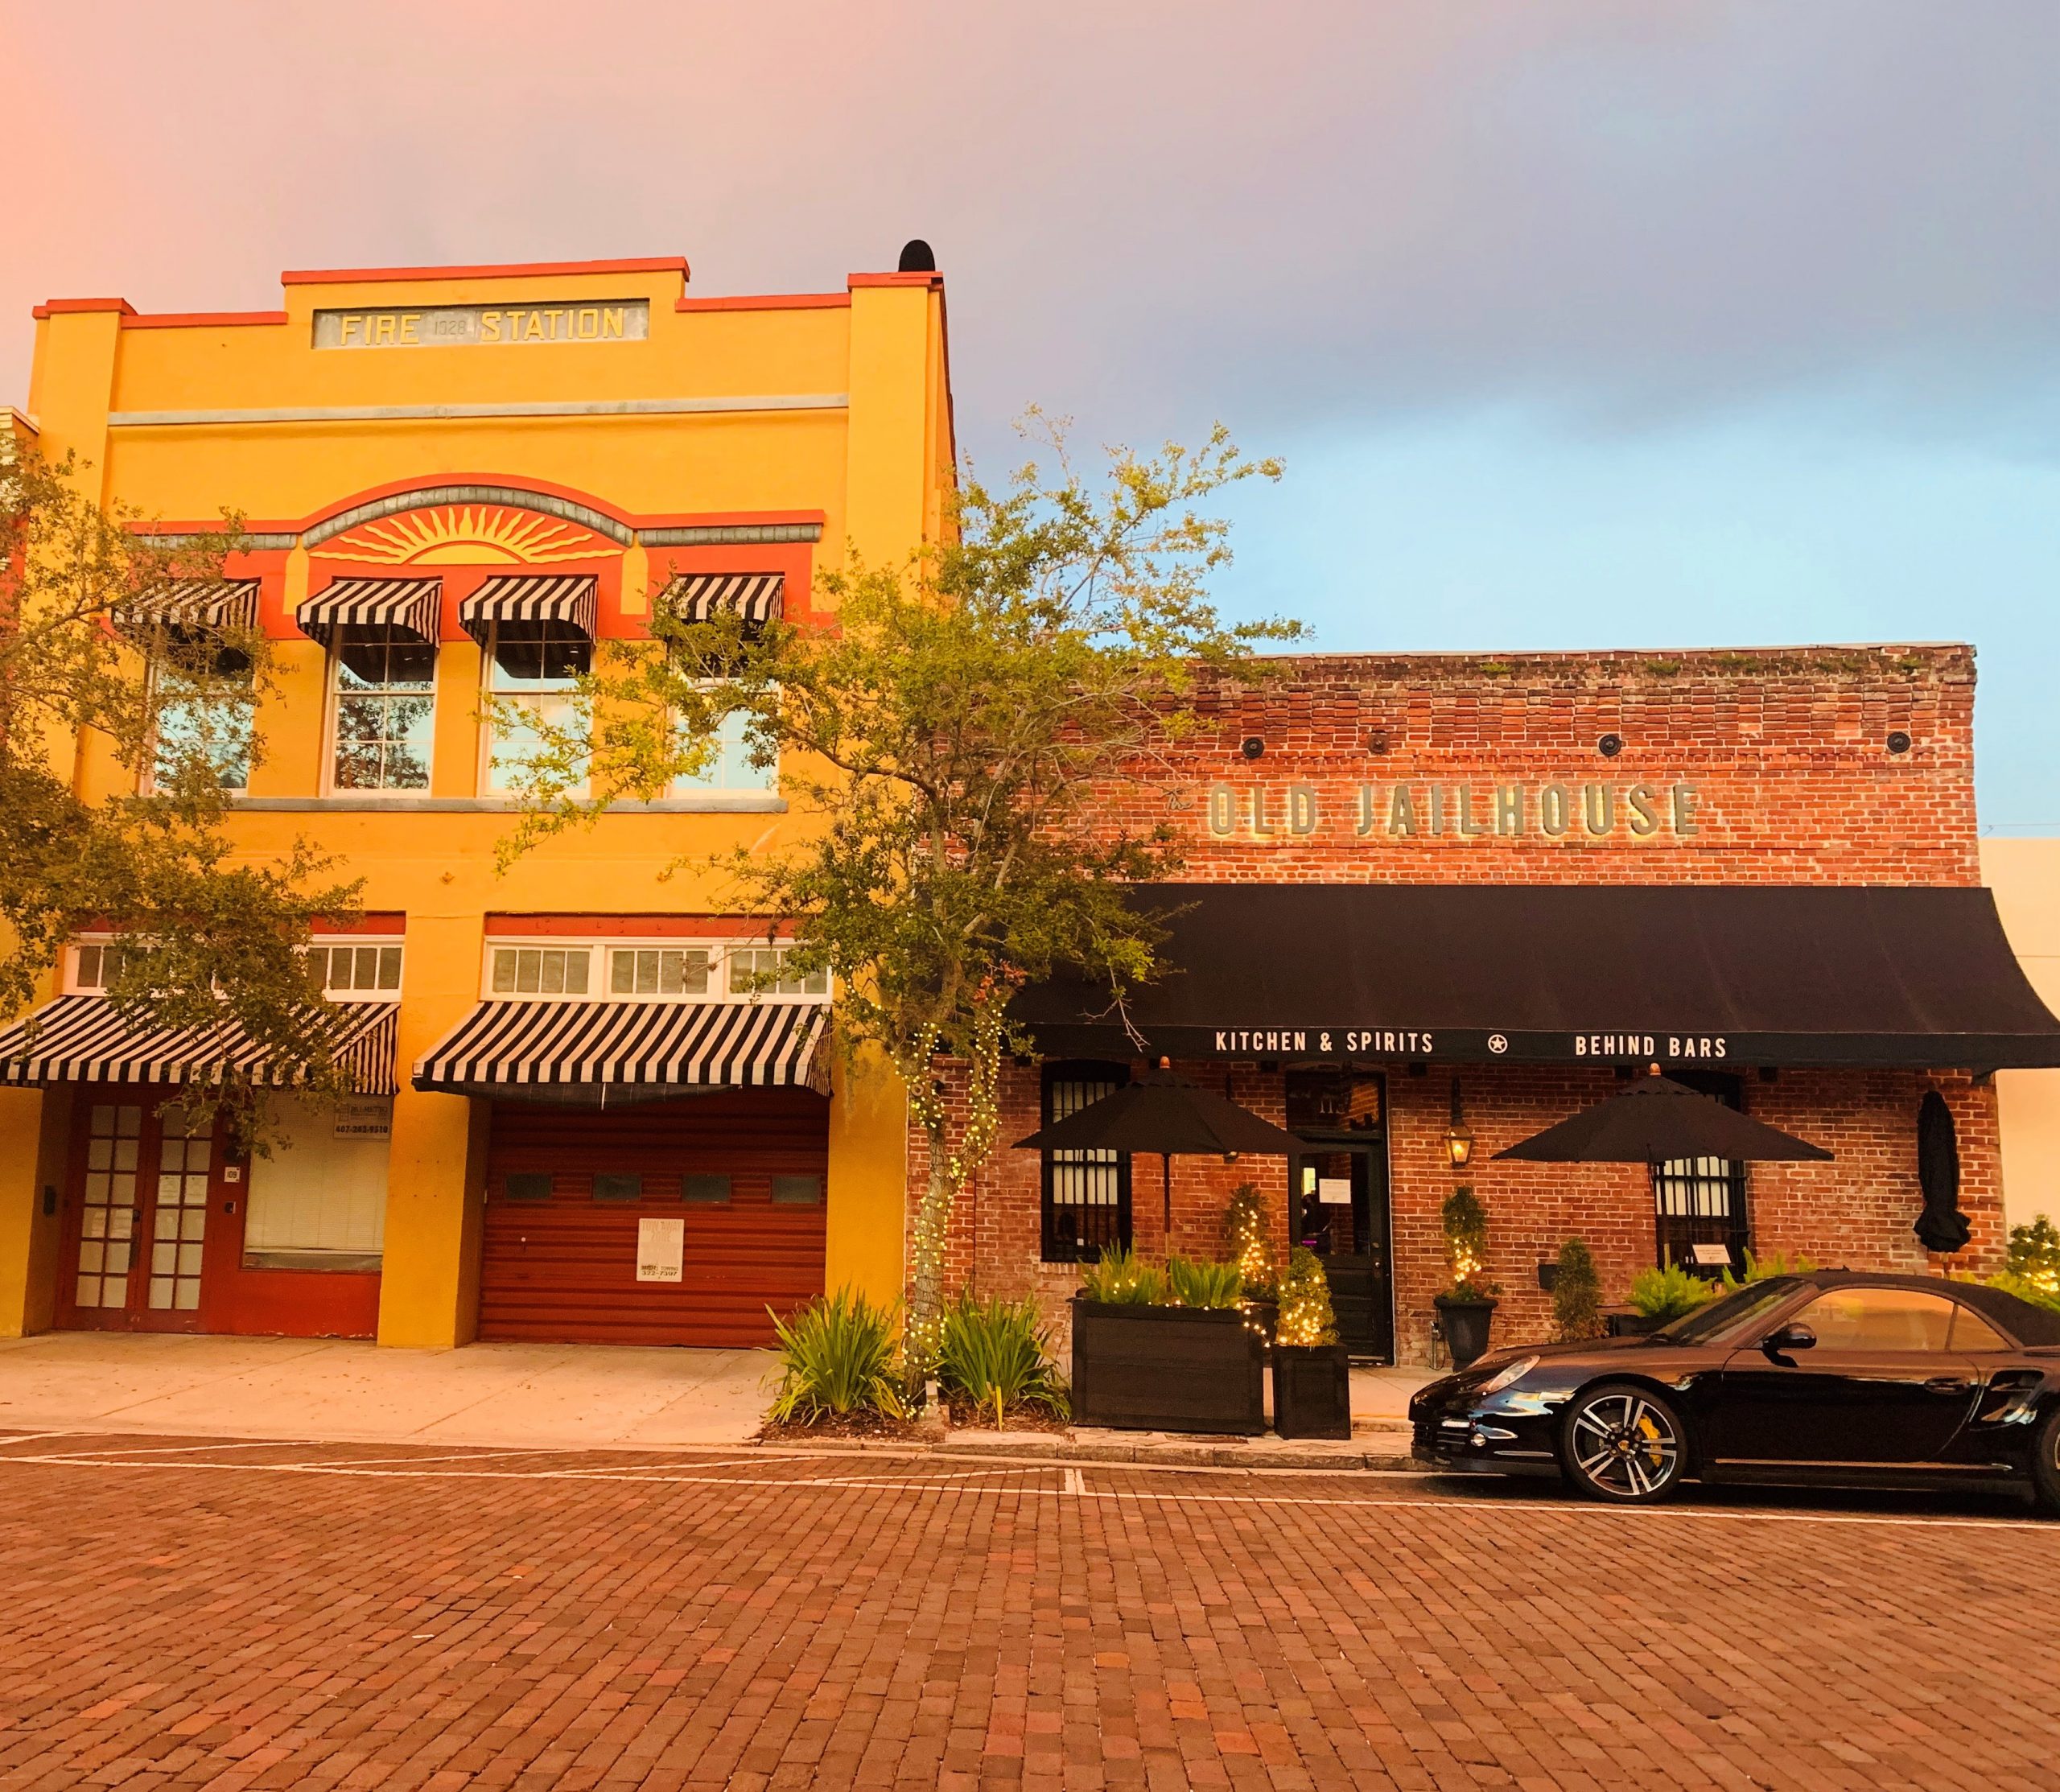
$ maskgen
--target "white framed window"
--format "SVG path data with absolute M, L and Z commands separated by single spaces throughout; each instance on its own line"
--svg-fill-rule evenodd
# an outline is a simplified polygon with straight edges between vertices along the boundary
M 70 950 L 70 961 L 67 988 L 70 993 L 103 994 L 109 980 L 116 974 L 122 954 L 119 945 L 109 940 L 86 940 L 75 944 Z
M 347 626 L 339 630 L 330 661 L 331 789 L 336 790 L 425 791 L 429 788 L 434 729 L 435 647 L 408 630 L 382 624 Z
M 579 722 L 578 679 L 591 669 L 593 643 L 584 631 L 569 623 L 550 621 L 505 621 L 490 624 L 485 659 L 489 715 L 486 744 L 486 790 L 493 794 L 513 791 L 539 749 L 541 727 L 567 728 Z
M 616 995 L 706 995 L 710 989 L 711 953 L 706 946 L 633 946 L 609 948 L 608 993 Z
M 247 790 L 253 745 L 256 693 L 249 657 L 240 650 L 223 647 L 214 652 L 212 677 L 204 690 L 173 667 L 154 661 L 150 674 L 155 713 L 155 734 L 150 782 L 154 788 L 170 783 L 178 761 L 199 756 L 210 763 L 224 791 L 239 795 Z
M 488 993 L 498 996 L 583 996 L 588 994 L 592 947 L 584 944 L 571 945 L 494 945 L 488 950 Z
M 732 711 L 722 719 L 711 760 L 701 772 L 674 779 L 670 791 L 674 796 L 690 796 L 705 792 L 775 792 L 779 783 L 777 763 L 760 765 L 752 763 L 747 735 L 749 717 L 744 711 Z
M 266 1097 L 266 1118 L 275 1131 L 270 1155 L 251 1159 L 242 1266 L 245 1270 L 372 1271 L 381 1267 L 388 1184 L 391 1098 L 359 1098 L 343 1109 L 288 1096 Z
M 324 992 L 332 1000 L 376 999 L 398 995 L 401 987 L 403 947 L 402 941 L 353 938 L 347 941 L 317 941 L 308 949 L 323 979 Z
M 729 987 L 731 995 L 743 996 L 756 995 L 826 996 L 830 994 L 828 972 L 820 970 L 793 978 L 781 974 L 789 949 L 776 947 L 732 947 L 726 955 Z M 753 978 L 778 975 L 777 983 L 753 985 Z

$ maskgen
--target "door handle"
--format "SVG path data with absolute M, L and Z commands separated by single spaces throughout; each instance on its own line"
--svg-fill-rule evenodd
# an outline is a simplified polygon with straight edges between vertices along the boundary
M 1972 1390 L 1972 1383 L 1959 1377 L 1947 1375 L 1930 1378 L 1922 1384 L 1927 1391 L 1944 1394 L 1969 1393 Z

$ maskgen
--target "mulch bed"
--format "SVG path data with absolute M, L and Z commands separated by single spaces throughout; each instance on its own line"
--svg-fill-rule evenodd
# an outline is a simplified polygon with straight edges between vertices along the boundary
M 1070 1430 L 1070 1420 L 1056 1415 L 1042 1405 L 1026 1404 L 1007 1408 L 1005 1430 L 1063 1434 Z M 995 1429 L 994 1412 L 991 1407 L 975 1407 L 971 1402 L 961 1399 L 947 1399 L 950 1427 L 954 1430 L 971 1429 L 991 1432 Z
M 801 1442 L 826 1438 L 848 1438 L 892 1440 L 918 1440 L 925 1435 L 917 1424 L 868 1410 L 842 1415 L 826 1414 L 814 1420 L 766 1421 L 757 1436 L 763 1443 Z

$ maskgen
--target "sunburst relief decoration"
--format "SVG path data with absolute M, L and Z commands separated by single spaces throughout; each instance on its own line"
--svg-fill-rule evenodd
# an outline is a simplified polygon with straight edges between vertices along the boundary
M 618 549 L 588 529 L 556 517 L 498 505 L 443 505 L 402 513 L 356 525 L 323 546 L 320 553 L 360 562 L 398 565 L 540 564 L 615 554 Z

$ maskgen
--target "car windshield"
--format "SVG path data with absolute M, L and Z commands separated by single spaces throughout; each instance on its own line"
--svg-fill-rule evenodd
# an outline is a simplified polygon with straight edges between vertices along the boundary
M 1794 1278 L 1777 1277 L 1748 1284 L 1697 1309 L 1652 1335 L 1671 1342 L 1702 1345 L 1719 1344 L 1763 1317 L 1793 1296 L 1801 1284 Z

